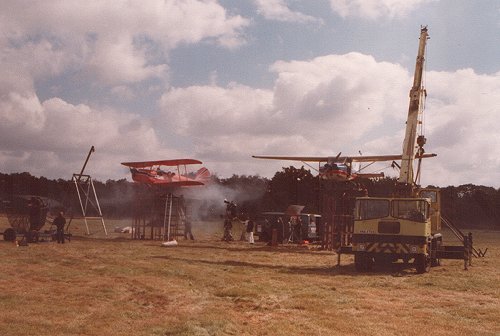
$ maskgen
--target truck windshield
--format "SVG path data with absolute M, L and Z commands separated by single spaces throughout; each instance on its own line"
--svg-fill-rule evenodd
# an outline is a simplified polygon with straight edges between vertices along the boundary
M 359 199 L 356 201 L 355 220 L 365 220 L 370 219 L 383 218 L 389 216 L 389 200 L 369 199 Z
M 429 217 L 429 203 L 424 200 L 393 200 L 393 210 L 392 216 L 396 218 L 412 220 L 413 221 L 425 222 Z

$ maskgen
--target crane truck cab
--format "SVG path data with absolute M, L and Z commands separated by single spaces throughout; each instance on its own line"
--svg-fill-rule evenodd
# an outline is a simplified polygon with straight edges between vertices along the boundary
M 423 273 L 428 271 L 431 265 L 437 265 L 439 261 L 436 256 L 436 252 L 441 245 L 442 239 L 441 234 L 435 232 L 438 228 L 435 221 L 436 207 L 439 209 L 437 190 L 429 190 L 435 192 L 435 199 L 424 197 L 399 198 L 395 197 L 360 197 L 356 198 L 352 244 L 355 260 L 355 266 L 358 271 L 366 271 L 371 269 L 374 264 L 383 264 L 395 262 L 401 259 L 406 263 L 413 259 L 417 273 Z M 421 191 L 417 195 L 429 195 Z

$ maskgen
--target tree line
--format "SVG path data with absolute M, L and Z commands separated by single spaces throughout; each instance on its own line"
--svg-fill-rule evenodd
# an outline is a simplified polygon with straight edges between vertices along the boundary
M 202 219 L 216 219 L 223 211 L 223 198 L 228 197 L 237 203 L 240 210 L 246 213 L 255 214 L 264 211 L 284 211 L 288 205 L 295 204 L 305 205 L 304 212 L 311 213 L 321 213 L 323 193 L 325 189 L 320 180 L 307 169 L 290 166 L 279 171 L 270 179 L 258 176 L 234 175 L 228 178 L 213 177 L 205 192 L 187 192 L 187 197 L 195 200 Z M 459 227 L 470 228 L 500 229 L 500 189 L 480 185 L 466 184 L 458 186 L 449 186 L 441 189 L 442 215 Z M 15 195 L 37 195 L 53 200 L 55 206 L 71 211 L 79 211 L 79 204 L 75 186 L 72 181 L 61 179 L 51 180 L 44 177 L 36 177 L 26 172 L 9 174 L 0 173 L 0 199 L 4 207 Z M 146 186 L 120 179 L 103 182 L 94 180 L 94 184 L 104 216 L 111 218 L 133 218 L 134 198 L 137 193 L 149 192 Z M 389 195 L 396 182 L 392 177 L 376 180 L 361 180 L 351 185 L 365 189 L 370 196 L 382 196 Z

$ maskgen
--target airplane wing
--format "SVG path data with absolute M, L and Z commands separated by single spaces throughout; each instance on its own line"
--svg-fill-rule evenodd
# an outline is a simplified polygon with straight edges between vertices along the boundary
M 388 161 L 401 160 L 403 155 L 379 155 L 377 156 L 354 156 L 320 157 L 310 157 L 302 156 L 304 157 L 294 156 L 251 156 L 254 158 L 264 159 L 281 160 L 299 161 L 310 162 L 329 162 L 342 163 L 347 161 L 356 162 L 369 162 Z M 416 155 L 416 159 L 434 157 L 438 154 L 430 153 L 420 156 Z
M 128 167 L 138 168 L 142 168 L 156 166 L 156 165 L 167 166 L 189 165 L 190 164 L 202 164 L 202 162 L 198 160 L 192 159 L 175 159 L 171 160 L 164 160 L 152 161 L 130 162 L 122 162 L 121 164 Z
M 351 158 L 352 162 L 368 162 L 389 161 L 400 160 L 402 159 L 402 155 L 380 155 L 378 156 L 354 156 L 349 158 L 350 160 Z M 437 156 L 437 154 L 431 153 L 427 153 L 429 154 L 417 155 L 416 154 L 416 159 L 424 158 L 428 158 Z
M 189 180 L 183 180 L 179 181 L 174 181 L 167 183 L 166 184 L 166 185 L 171 186 L 180 186 L 178 187 L 187 186 L 199 186 L 204 185 L 204 183 L 199 181 Z
M 308 157 L 288 156 L 260 156 L 254 155 L 253 158 L 263 159 L 282 160 L 298 161 L 315 162 L 327 162 L 329 158 L 330 157 Z
M 204 185 L 204 183 L 200 181 L 193 180 L 185 178 L 181 179 L 179 179 L 168 181 L 170 180 L 162 179 L 152 179 L 145 182 L 141 182 L 143 183 L 151 185 L 166 186 L 178 187 L 187 186 L 195 186 Z

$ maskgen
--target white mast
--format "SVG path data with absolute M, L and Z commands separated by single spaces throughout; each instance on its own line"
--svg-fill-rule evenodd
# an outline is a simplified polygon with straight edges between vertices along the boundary
M 425 90 L 422 84 L 422 79 L 424 64 L 424 58 L 426 42 L 428 38 L 427 28 L 426 26 L 421 28 L 421 30 L 419 46 L 415 69 L 413 86 L 410 91 L 410 97 L 407 121 L 406 124 L 406 131 L 402 149 L 403 149 L 400 173 L 398 182 L 409 185 L 413 185 L 414 181 L 413 165 L 416 153 L 417 129 L 422 120 L 418 118 L 422 116 L 419 112 L 422 105 L 422 101 L 425 95 Z M 425 143 L 425 139 L 422 139 L 423 143 Z

